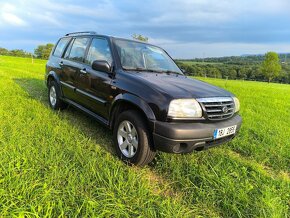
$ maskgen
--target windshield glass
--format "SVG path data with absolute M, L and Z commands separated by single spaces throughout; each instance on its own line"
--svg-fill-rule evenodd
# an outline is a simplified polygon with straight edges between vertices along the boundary
M 131 41 L 116 39 L 115 42 L 117 49 L 121 62 L 122 67 L 126 70 L 141 70 L 155 72 L 162 72 L 175 73 L 182 74 L 180 70 L 171 58 L 161 49 L 157 47 L 150 45 L 142 43 Z

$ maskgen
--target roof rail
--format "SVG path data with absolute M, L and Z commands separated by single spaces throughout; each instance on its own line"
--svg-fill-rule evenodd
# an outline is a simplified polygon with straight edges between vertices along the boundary
M 73 32 L 65 34 L 65 36 L 75 35 L 90 34 L 98 34 L 94 31 L 84 31 L 80 32 Z

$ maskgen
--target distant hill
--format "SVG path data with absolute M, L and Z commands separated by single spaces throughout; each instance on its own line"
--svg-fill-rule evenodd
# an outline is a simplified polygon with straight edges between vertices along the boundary
M 186 61 L 195 62 L 214 63 L 221 63 L 232 64 L 243 65 L 256 64 L 261 63 L 264 59 L 264 55 L 262 54 L 251 55 L 243 54 L 245 55 L 237 56 L 220 57 L 210 58 L 204 58 L 186 59 L 188 60 L 182 59 L 177 60 L 182 62 Z M 285 62 L 290 64 L 290 53 L 281 53 L 280 52 L 279 57 L 282 63 L 286 63 Z
M 229 79 L 253 80 L 260 81 L 267 81 L 267 79 L 261 70 L 261 64 L 264 59 L 264 55 L 256 54 L 258 55 L 252 55 L 232 56 L 228 57 L 206 58 L 199 58 L 187 60 L 176 60 L 176 62 L 180 68 L 184 69 L 189 75 L 205 77 L 209 77 Z M 282 67 L 282 69 L 278 77 L 273 80 L 273 82 L 282 83 L 286 83 L 290 84 L 290 53 L 285 54 L 279 54 L 280 59 Z

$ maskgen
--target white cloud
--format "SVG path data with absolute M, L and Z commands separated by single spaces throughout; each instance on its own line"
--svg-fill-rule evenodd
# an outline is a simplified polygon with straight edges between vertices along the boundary
M 151 2 L 150 6 L 155 13 L 151 20 L 154 24 L 176 24 L 185 25 L 192 24 L 195 26 L 200 26 L 210 24 L 221 24 L 234 21 L 243 17 L 258 16 L 262 16 L 266 17 L 272 15 L 280 16 L 285 15 L 289 16 L 290 4 L 289 0 L 215 0 L 167 0 L 165 4 L 163 0 L 156 0 Z
M 25 21 L 16 14 L 17 10 L 15 6 L 13 4 L 9 3 L 2 3 L 4 4 L 0 4 L 0 26 L 5 26 L 9 25 L 16 26 L 26 26 L 27 24 Z
M 78 16 L 90 17 L 99 18 L 108 18 L 106 19 L 115 18 L 118 14 L 118 12 L 112 1 L 101 1 L 92 2 L 92 7 L 75 4 L 73 2 L 69 3 L 62 3 L 59 1 L 41 0 L 43 1 L 36 0 L 32 0 L 34 7 L 40 8 L 44 11 L 50 11 L 56 14 L 57 15 L 58 13 L 73 16 L 73 15 Z
M 11 24 L 20 26 L 26 24 L 34 28 L 37 26 L 41 26 L 43 28 L 57 28 L 64 27 L 75 26 L 74 22 L 78 19 L 82 20 L 86 20 L 86 22 L 82 24 L 79 24 L 79 27 L 86 26 L 87 23 L 92 23 L 92 21 L 109 20 L 115 20 L 121 17 L 117 8 L 112 1 L 108 0 L 104 0 L 100 1 L 82 4 L 83 3 L 76 3 L 72 1 L 65 1 L 65 2 L 54 0 L 32 0 L 28 1 L 24 0 L 12 0 L 8 3 L 0 2 L 0 27 L 7 27 Z
M 2 9 L 0 10 L 5 11 L 15 11 L 16 7 L 13 5 L 9 3 L 5 3 L 2 5 Z
M 55 27 L 61 27 L 62 25 L 61 21 L 57 20 L 51 12 L 47 12 L 41 13 L 42 14 L 28 12 L 27 18 L 28 17 L 33 20 L 36 19 L 39 23 L 43 23 L 45 25 L 51 25 Z
M 2 16 L 3 21 L 7 23 L 8 24 L 16 26 L 25 26 L 27 25 L 26 22 L 16 15 L 8 12 L 4 12 L 3 11 Z
M 202 0 L 204 1 L 199 0 L 195 1 L 185 0 L 168 0 L 166 5 L 163 0 L 156 1 L 161 5 L 163 5 L 160 9 L 161 13 L 157 14 L 152 20 L 154 22 L 169 22 L 186 24 L 189 23 L 197 25 L 201 24 L 210 23 L 214 23 L 226 21 L 230 19 L 232 14 L 233 9 L 229 10 L 231 2 L 224 0 L 214 1 L 216 0 Z M 156 2 L 151 3 L 155 4 Z

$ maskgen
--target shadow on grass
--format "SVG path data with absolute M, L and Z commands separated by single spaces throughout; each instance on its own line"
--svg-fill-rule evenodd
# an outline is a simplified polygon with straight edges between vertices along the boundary
M 107 129 L 107 128 L 100 124 L 94 119 L 88 115 L 77 109 L 71 106 L 70 106 L 58 114 L 61 118 L 67 120 L 70 124 L 79 129 L 83 134 L 92 139 L 109 152 L 115 154 L 113 146 L 112 135 L 111 131 Z M 47 93 L 47 88 L 46 88 L 43 80 L 32 78 L 15 78 L 14 81 L 17 84 L 27 93 L 28 93 L 31 98 L 36 100 L 43 104 L 45 107 L 49 108 L 48 98 Z
M 113 146 L 112 132 L 106 128 L 106 127 L 99 123 L 93 118 L 85 113 L 77 109 L 72 106 L 65 109 L 58 114 L 61 118 L 67 120 L 72 125 L 77 128 L 88 137 L 92 139 L 99 145 L 104 148 L 113 155 L 117 155 Z M 46 107 L 50 109 L 48 101 L 48 93 L 47 89 L 43 80 L 32 78 L 13 78 L 14 82 L 18 85 L 27 93 L 28 93 L 31 98 L 40 102 Z M 155 158 L 149 165 L 152 168 L 154 168 L 161 158 L 158 152 Z

